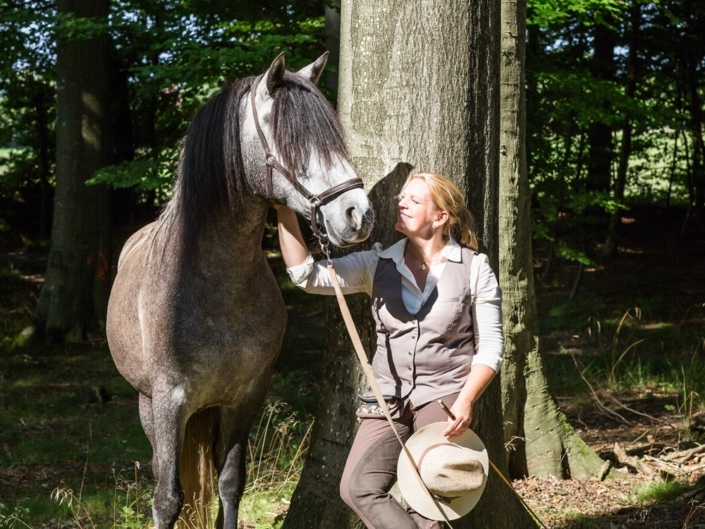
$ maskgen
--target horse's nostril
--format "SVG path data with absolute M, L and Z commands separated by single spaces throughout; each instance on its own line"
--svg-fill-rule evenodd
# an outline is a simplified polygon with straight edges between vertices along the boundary
M 360 226 L 362 218 L 357 208 L 353 207 L 349 207 L 346 211 L 346 215 L 349 220 L 351 227 L 357 230 Z

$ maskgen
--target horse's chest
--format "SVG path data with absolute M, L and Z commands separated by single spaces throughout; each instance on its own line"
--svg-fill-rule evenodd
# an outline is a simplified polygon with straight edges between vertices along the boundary
M 192 365 L 197 363 L 201 370 L 211 372 L 214 376 L 235 370 L 253 373 L 267 369 L 276 358 L 286 324 L 286 310 L 276 283 L 272 284 L 268 281 L 260 281 L 242 288 L 236 288 L 232 285 L 222 285 L 218 288 L 194 294 L 190 298 L 184 299 L 176 312 L 179 356 Z

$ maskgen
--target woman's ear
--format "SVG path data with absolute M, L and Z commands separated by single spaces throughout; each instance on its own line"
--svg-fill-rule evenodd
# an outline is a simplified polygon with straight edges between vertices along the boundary
M 433 227 L 439 227 L 444 225 L 449 219 L 449 215 L 447 211 L 443 210 L 439 210 L 436 214 L 436 216 L 433 222 Z

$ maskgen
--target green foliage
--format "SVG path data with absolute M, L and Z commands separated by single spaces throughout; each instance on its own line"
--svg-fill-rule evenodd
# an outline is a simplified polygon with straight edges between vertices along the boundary
M 158 201 L 165 201 L 176 173 L 176 169 L 178 161 L 178 151 L 174 149 L 167 149 L 153 156 L 146 152 L 131 161 L 124 161 L 118 164 L 105 167 L 97 171 L 92 179 L 87 181 L 87 185 L 108 184 L 115 188 L 133 188 L 143 191 L 159 191 Z
M 534 0 L 528 4 L 527 91 L 527 143 L 530 181 L 533 195 L 533 227 L 537 247 L 566 261 L 591 262 L 590 244 L 605 238 L 608 215 L 631 204 L 659 201 L 666 204 L 693 202 L 696 183 L 691 171 L 694 149 L 692 127 L 696 127 L 690 97 L 692 79 L 699 79 L 699 90 L 703 89 L 703 78 L 683 73 L 694 64 L 700 64 L 704 57 L 701 37 L 686 29 L 705 21 L 705 9 L 688 7 L 679 0 L 652 2 L 637 0 Z M 626 125 L 631 131 L 624 200 L 615 200 L 615 183 Z M 611 166 L 611 181 L 608 186 L 598 179 L 596 167 Z M 613 48 L 611 56 L 596 55 L 596 44 L 607 39 Z M 598 125 L 609 133 L 608 143 L 596 144 L 596 131 Z
M 546 27 L 564 24 L 575 18 L 579 18 L 587 25 L 593 23 L 589 15 L 594 14 L 596 23 L 604 23 L 604 15 L 620 16 L 628 4 L 628 0 L 529 0 L 528 5 L 527 24 Z

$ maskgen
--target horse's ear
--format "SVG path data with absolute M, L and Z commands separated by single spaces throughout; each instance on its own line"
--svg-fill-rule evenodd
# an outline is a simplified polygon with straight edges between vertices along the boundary
M 327 62 L 329 52 L 327 51 L 322 55 L 314 62 L 303 68 L 296 73 L 305 77 L 315 84 L 317 83 Z
M 285 65 L 284 52 L 281 52 L 273 61 L 266 73 L 265 73 L 263 81 L 260 86 L 266 87 L 267 94 L 271 95 L 284 76 L 285 70 Z

